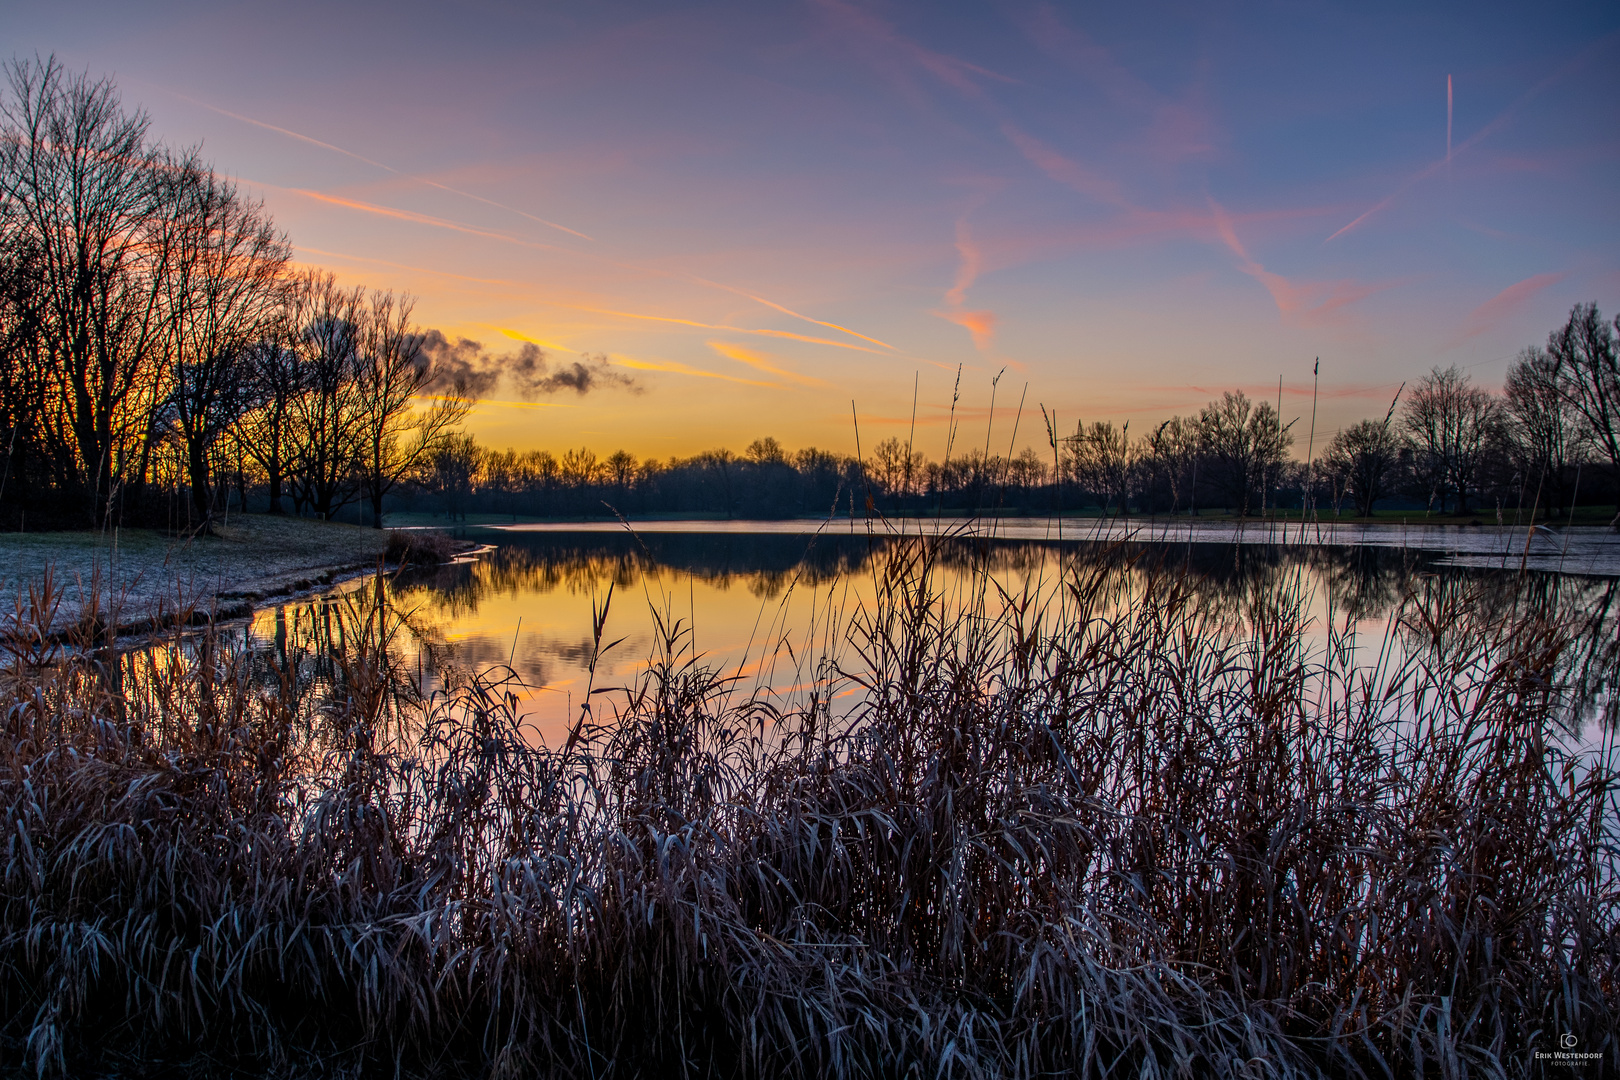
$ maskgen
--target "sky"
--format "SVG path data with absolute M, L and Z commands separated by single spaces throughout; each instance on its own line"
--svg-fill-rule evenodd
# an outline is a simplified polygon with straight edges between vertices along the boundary
M 601 375 L 581 394 L 572 379 L 499 383 L 468 420 L 479 440 L 502 449 L 589 447 L 663 457 L 770 437 L 847 453 L 896 436 L 938 459 L 956 422 L 956 446 L 1043 445 L 1042 406 L 1069 432 L 1078 421 L 1130 422 L 1133 436 L 1233 389 L 1281 403 L 1300 457 L 1358 418 L 1383 416 L 1401 383 L 1454 363 L 1494 389 L 1521 348 L 1542 341 L 1578 301 L 1620 308 L 1620 6 L 1595 3 L 1294 3 L 980 4 L 806 0 L 760 3 L 454 3 L 0 2 L 0 57 L 48 56 L 115 82 L 165 143 L 193 146 L 268 208 L 303 264 L 331 270 L 344 282 L 411 293 L 418 322 L 499 361 L 537 344 L 553 374 L 579 363 Z

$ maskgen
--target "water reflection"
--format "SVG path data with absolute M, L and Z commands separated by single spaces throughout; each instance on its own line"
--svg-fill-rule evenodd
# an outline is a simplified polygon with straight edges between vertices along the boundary
M 476 560 L 397 577 L 387 586 L 397 607 L 406 612 L 411 647 L 427 684 L 444 664 L 474 670 L 509 664 L 523 680 L 542 732 L 560 731 L 591 690 L 630 683 L 673 630 L 695 657 L 745 676 L 742 689 L 788 690 L 813 677 L 814 652 L 836 651 L 850 612 L 873 601 L 886 566 L 915 539 L 861 535 L 549 532 L 503 535 L 499 544 Z M 1438 648 L 1417 620 L 1402 618 L 1414 608 L 1441 612 L 1456 604 L 1479 605 L 1495 623 L 1530 614 L 1569 622 L 1576 632 L 1563 662 L 1577 720 L 1614 719 L 1620 648 L 1617 578 L 1449 565 L 1421 552 L 1375 547 L 1319 547 L 1200 543 L 1170 544 L 1059 542 L 960 536 L 937 540 L 933 552 L 937 585 L 963 602 L 986 580 L 1010 595 L 1050 589 L 1080 568 L 1101 570 L 1111 607 L 1129 607 L 1149 575 L 1176 574 L 1192 590 L 1202 611 L 1239 634 L 1279 589 L 1299 588 L 1312 621 L 1310 643 L 1324 645 L 1328 626 L 1355 631 L 1375 650 L 1392 639 L 1405 649 Z M 315 626 L 314 603 L 262 612 L 252 633 L 282 649 L 288 619 Z M 604 651 L 599 656 L 593 621 L 606 609 Z

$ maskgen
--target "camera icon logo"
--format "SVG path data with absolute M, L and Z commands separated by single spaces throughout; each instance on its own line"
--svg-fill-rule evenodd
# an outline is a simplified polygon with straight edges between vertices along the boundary
M 1560 1036 L 1560 1047 L 1565 1050 L 1572 1049 L 1577 1045 L 1578 1041 L 1577 1037 L 1572 1033 L 1566 1033 Z

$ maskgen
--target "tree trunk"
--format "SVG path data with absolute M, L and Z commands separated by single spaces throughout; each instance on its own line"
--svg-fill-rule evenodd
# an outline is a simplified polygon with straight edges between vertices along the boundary
M 278 515 L 285 514 L 281 503 L 283 492 L 283 476 L 278 461 L 268 469 L 269 513 Z
M 210 479 L 206 450 L 199 439 L 190 439 L 187 457 L 188 474 L 191 491 L 191 501 L 201 523 L 200 531 L 205 534 L 210 532 L 211 518 Z

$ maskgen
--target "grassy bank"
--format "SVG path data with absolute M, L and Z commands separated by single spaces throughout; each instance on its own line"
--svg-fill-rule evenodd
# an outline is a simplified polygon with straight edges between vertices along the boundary
M 499 673 L 464 676 L 434 700 L 418 700 L 393 648 L 399 618 L 378 588 L 259 653 L 218 636 L 113 662 L 79 654 L 31 658 L 3 680 L 0 793 L 6 844 L 0 927 L 0 1052 L 9 1068 L 51 1074 L 486 1076 L 908 1076 L 1521 1077 L 1567 1031 L 1613 1071 L 1620 978 L 1620 900 L 1612 761 L 1564 749 L 1555 672 L 1566 629 L 1530 613 L 1502 621 L 1453 593 L 1411 596 L 1400 621 L 1412 661 L 1358 668 L 1343 637 L 1322 656 L 1307 652 L 1302 597 L 1285 583 L 1256 598 L 1242 622 L 1205 612 L 1174 575 L 1115 592 L 1114 577 L 1081 568 L 1040 596 L 939 595 L 931 543 L 916 541 L 885 565 L 875 605 L 859 614 L 798 705 L 734 697 L 730 680 L 694 661 L 675 626 L 645 679 L 596 700 L 564 746 L 535 746 Z
M 371 528 L 276 515 L 234 515 L 212 535 L 182 538 L 142 528 L 104 532 L 0 533 L 0 602 L 8 606 L 26 595 L 28 587 L 51 577 L 62 593 L 56 626 L 71 624 L 90 603 L 116 625 L 135 625 L 184 609 L 238 612 L 259 598 L 313 587 L 344 571 L 375 566 L 386 548 L 387 534 Z

